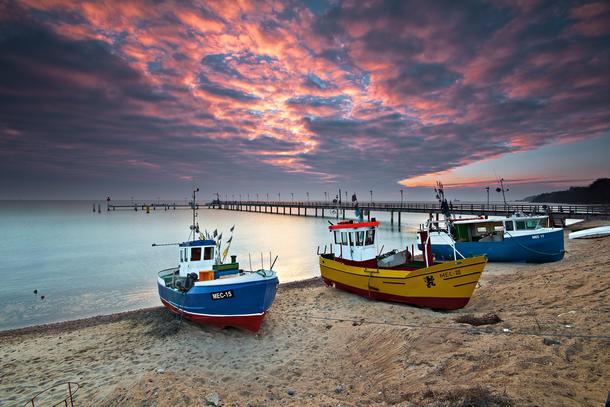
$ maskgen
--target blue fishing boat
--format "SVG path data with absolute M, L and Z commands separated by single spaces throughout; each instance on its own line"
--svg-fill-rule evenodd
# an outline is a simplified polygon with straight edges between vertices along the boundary
M 191 204 L 193 212 L 193 223 L 190 227 L 191 231 L 190 240 L 182 243 L 170 243 L 179 247 L 179 266 L 161 271 L 158 275 L 158 291 L 162 304 L 172 312 L 182 317 L 196 322 L 216 325 L 222 327 L 230 326 L 247 329 L 254 332 L 259 330 L 264 317 L 271 307 L 274 300 L 279 282 L 270 259 L 269 269 L 264 269 L 261 263 L 261 269 L 253 271 L 246 271 L 240 268 L 236 256 L 230 256 L 230 261 L 225 262 L 233 235 L 225 242 L 226 247 L 221 254 L 222 242 L 222 234 L 201 232 L 196 222 L 197 208 L 195 197 L 196 189 L 193 193 L 193 200 Z
M 435 191 L 445 218 L 444 222 L 429 220 L 426 226 L 421 228 L 429 231 L 426 237 L 426 242 L 421 241 L 421 233 L 418 237 L 418 246 L 420 250 L 428 241 L 431 245 L 433 255 L 440 260 L 447 260 L 454 259 L 458 255 L 466 258 L 475 256 L 486 255 L 489 262 L 522 262 L 541 263 L 558 261 L 562 259 L 565 253 L 563 228 L 554 227 L 548 215 L 526 215 L 522 213 L 516 213 L 505 218 L 491 219 L 480 217 L 465 219 L 455 219 L 450 212 L 450 208 L 445 197 L 442 183 L 438 182 Z M 499 179 L 500 187 L 496 190 L 502 193 L 506 205 L 504 179 Z
M 454 219 L 447 221 L 444 227 L 440 227 L 440 222 L 432 222 L 437 226 L 429 231 L 429 238 L 434 256 L 440 260 L 447 260 L 454 259 L 455 253 L 452 246 L 454 243 L 456 251 L 464 257 L 486 255 L 490 262 L 523 262 L 540 263 L 558 261 L 564 257 L 564 236 L 562 228 L 551 227 L 548 216 L 528 216 L 521 214 L 515 214 L 506 218 L 494 220 L 481 218 L 467 219 Z M 418 248 L 423 248 L 421 240 L 418 236 Z

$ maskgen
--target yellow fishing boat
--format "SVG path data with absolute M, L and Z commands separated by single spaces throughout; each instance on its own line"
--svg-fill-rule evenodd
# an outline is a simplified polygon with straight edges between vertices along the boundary
M 453 261 L 435 262 L 433 258 L 427 231 L 421 231 L 421 241 L 426 243 L 421 259 L 416 259 L 408 249 L 401 251 L 394 250 L 377 256 L 376 233 L 379 222 L 374 220 L 367 222 L 358 222 L 348 221 L 329 226 L 329 230 L 334 234 L 334 243 L 330 247 L 330 253 L 322 253 L 319 259 L 322 278 L 327 285 L 373 299 L 401 302 L 436 309 L 452 310 L 462 308 L 469 302 L 487 261 L 485 256 L 458 259 L 457 251 Z

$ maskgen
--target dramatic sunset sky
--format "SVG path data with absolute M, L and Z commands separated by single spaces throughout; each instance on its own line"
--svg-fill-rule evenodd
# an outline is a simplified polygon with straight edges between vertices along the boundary
M 483 186 L 495 186 L 496 175 L 508 179 L 512 200 L 539 192 L 586 184 L 610 173 L 610 3 L 578 1 L 215 1 L 206 2 L 124 1 L 0 1 L 0 198 L 100 198 L 109 194 L 114 198 L 183 198 L 195 184 L 210 198 L 215 191 L 229 195 L 287 197 L 291 191 L 301 200 L 307 191 L 316 200 L 340 188 L 368 200 L 371 188 L 377 199 L 398 199 L 402 187 L 408 199 L 434 199 L 429 186 L 439 179 L 452 188 L 451 197 L 484 200 Z

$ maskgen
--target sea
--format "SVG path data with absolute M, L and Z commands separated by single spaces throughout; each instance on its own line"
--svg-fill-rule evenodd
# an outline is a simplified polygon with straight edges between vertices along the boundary
M 189 238 L 192 213 L 189 209 L 137 211 L 131 210 L 106 211 L 105 203 L 101 203 L 101 213 L 93 210 L 94 201 L 0 201 L 0 330 L 4 330 L 108 314 L 160 305 L 156 286 L 157 274 L 160 270 L 176 266 L 179 260 L 178 248 L 174 245 L 152 247 L 153 245 L 182 242 Z M 208 209 L 199 209 L 197 220 L 201 230 L 222 235 L 223 246 L 231 236 L 230 254 L 236 255 L 242 269 L 269 268 L 270 259 L 278 257 L 274 267 L 282 284 L 319 276 L 317 252 L 329 247 L 332 240 L 328 221 L 337 222 L 333 217 L 321 218 Z M 391 226 L 389 213 L 372 213 L 381 223 L 378 234 L 378 247 L 380 251 L 416 246 L 416 233 L 427 214 L 403 214 L 401 227 Z M 355 213 L 348 213 L 348 218 L 355 219 Z

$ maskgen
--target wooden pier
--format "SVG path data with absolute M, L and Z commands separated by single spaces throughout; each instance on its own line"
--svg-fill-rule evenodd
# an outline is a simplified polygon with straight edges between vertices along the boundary
M 485 216 L 506 216 L 516 212 L 522 212 L 528 214 L 549 214 L 553 220 L 562 223 L 568 218 L 585 219 L 601 219 L 610 220 L 610 205 L 570 205 L 548 204 L 514 203 L 507 204 L 497 203 L 466 203 L 460 202 L 451 204 L 450 213 L 460 215 Z M 354 214 L 355 206 L 351 203 L 337 203 L 321 201 L 298 202 L 278 201 L 222 201 L 216 200 L 208 202 L 196 202 L 197 208 L 202 208 L 297 216 L 307 216 L 340 219 L 345 219 L 350 212 Z M 400 227 L 403 213 L 417 213 L 430 214 L 438 216 L 442 211 L 439 202 L 359 202 L 358 207 L 366 213 L 365 217 L 369 220 L 374 213 L 385 212 L 390 212 L 390 222 L 393 226 L 395 221 Z M 107 204 L 107 211 L 126 210 L 143 211 L 147 212 L 161 210 L 192 209 L 192 203 L 158 202 L 156 203 Z
M 481 203 L 460 203 L 451 203 L 450 210 L 451 214 L 481 216 L 507 216 L 517 212 L 521 212 L 529 214 L 549 214 L 553 220 L 563 223 L 567 218 L 586 219 L 610 219 L 610 205 L 572 205 L 513 203 L 508 204 L 496 203 L 489 204 Z M 339 219 L 346 219 L 346 213 L 355 212 L 355 206 L 351 203 L 337 203 L 320 201 L 298 202 L 274 201 L 213 201 L 205 204 L 209 209 L 216 209 L 301 216 L 325 217 Z M 374 212 L 389 212 L 392 226 L 395 221 L 401 226 L 401 218 L 403 213 L 415 213 L 434 214 L 438 217 L 442 212 L 440 204 L 436 202 L 359 202 L 358 205 L 360 209 L 365 211 L 368 221 Z

